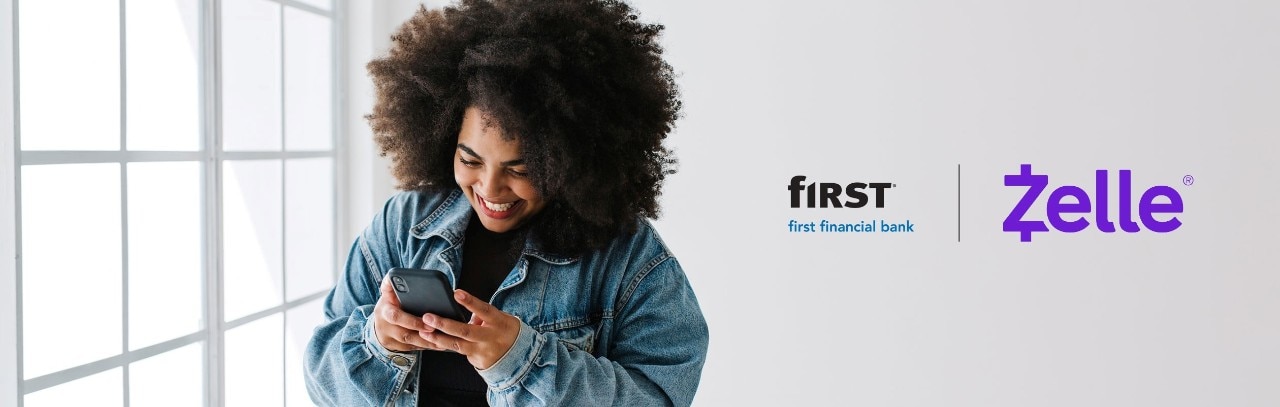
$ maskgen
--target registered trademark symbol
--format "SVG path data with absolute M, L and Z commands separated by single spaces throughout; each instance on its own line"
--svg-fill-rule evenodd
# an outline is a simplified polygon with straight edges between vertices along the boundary
M 1183 181 L 1184 185 L 1191 186 L 1195 181 L 1194 177 L 1191 175 L 1186 175 L 1183 177 Z

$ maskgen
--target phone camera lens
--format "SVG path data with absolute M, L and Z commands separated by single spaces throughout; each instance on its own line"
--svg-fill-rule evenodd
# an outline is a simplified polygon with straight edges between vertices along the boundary
M 407 292 L 407 288 L 405 285 L 401 284 L 394 284 L 395 287 L 397 291 L 403 292 Z
M 393 276 L 392 278 L 393 282 L 397 285 L 402 285 L 405 283 L 403 279 L 401 277 L 397 276 Z

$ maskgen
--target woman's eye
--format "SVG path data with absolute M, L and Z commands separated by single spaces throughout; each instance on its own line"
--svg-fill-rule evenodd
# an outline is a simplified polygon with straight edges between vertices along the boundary
M 465 166 L 472 168 L 477 168 L 480 164 L 480 163 L 476 161 L 472 161 L 460 158 L 460 162 Z
M 508 169 L 508 172 L 512 175 L 518 177 L 524 177 L 528 174 L 527 173 L 526 171 L 521 171 L 513 169 Z

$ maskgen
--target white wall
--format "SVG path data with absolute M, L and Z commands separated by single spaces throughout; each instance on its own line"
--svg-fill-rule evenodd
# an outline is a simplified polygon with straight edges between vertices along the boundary
M 347 57 L 344 65 L 345 128 L 347 143 L 344 152 L 347 167 L 343 174 L 347 194 L 343 197 L 345 206 L 343 223 L 339 229 L 339 250 L 344 256 L 354 237 L 364 229 L 381 208 L 386 199 L 396 191 L 388 168 L 389 160 L 377 156 L 370 129 L 363 116 L 371 112 L 375 91 L 364 67 L 370 60 L 385 53 L 390 45 L 390 34 L 409 18 L 421 3 L 407 0 L 352 0 L 346 3 L 345 37 Z

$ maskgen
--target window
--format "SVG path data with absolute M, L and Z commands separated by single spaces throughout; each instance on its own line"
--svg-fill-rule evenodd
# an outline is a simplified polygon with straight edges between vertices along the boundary
M 15 181 L 0 198 L 19 259 L 12 266 L 15 320 L 0 319 L 16 344 L 15 363 L 0 363 L 0 396 L 12 388 L 20 406 L 311 405 L 302 381 L 302 353 L 313 328 L 322 321 L 321 302 L 340 266 L 336 229 L 337 111 L 335 94 L 338 12 L 329 0 L 0 0 L 3 35 L 0 93 L 14 100 L 0 102 L 0 108 L 14 112 L 12 129 L 0 129 L 0 154 L 6 154 L 0 175 Z

